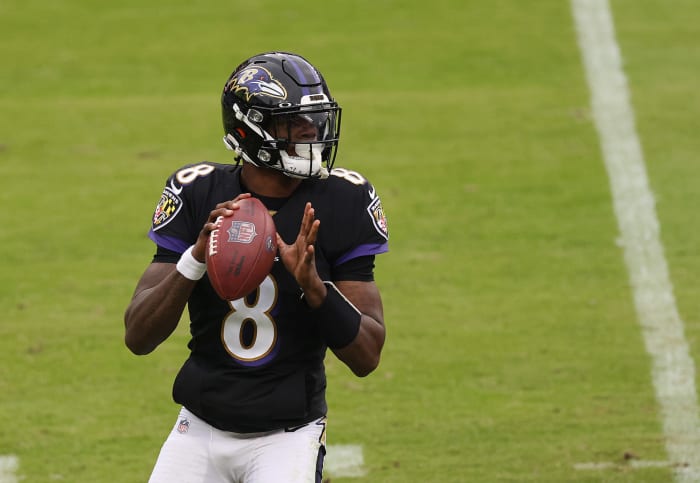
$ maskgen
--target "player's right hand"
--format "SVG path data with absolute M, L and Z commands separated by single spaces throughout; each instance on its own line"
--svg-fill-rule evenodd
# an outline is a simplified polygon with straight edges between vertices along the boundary
M 216 221 L 219 216 L 230 216 L 235 210 L 239 209 L 238 201 L 253 196 L 249 193 L 242 193 L 232 200 L 220 203 L 211 211 L 207 221 L 204 225 L 199 234 L 196 242 L 193 248 L 192 253 L 193 257 L 200 262 L 204 264 L 206 250 L 207 240 L 210 234 L 216 227 Z

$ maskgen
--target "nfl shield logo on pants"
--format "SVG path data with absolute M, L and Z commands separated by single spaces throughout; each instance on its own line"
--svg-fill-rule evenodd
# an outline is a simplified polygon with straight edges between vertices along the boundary
M 190 423 L 187 419 L 184 419 L 180 420 L 177 427 L 177 431 L 182 434 L 187 433 Z

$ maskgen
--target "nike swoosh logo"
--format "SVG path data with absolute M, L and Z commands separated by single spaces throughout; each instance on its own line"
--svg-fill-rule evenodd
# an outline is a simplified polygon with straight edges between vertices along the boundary
M 176 188 L 173 180 L 171 180 L 169 187 L 166 187 L 176 195 L 179 195 L 182 191 L 183 190 L 182 186 L 178 188 L 177 187 Z
M 294 432 L 300 429 L 309 425 L 311 423 L 308 423 L 297 426 L 289 427 L 285 428 L 285 432 Z
M 370 187 L 369 195 L 372 200 L 374 200 L 376 196 L 376 190 L 371 184 Z

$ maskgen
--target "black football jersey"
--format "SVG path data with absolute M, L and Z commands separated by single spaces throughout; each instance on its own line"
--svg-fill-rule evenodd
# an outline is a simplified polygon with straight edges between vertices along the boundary
M 227 301 L 220 299 L 205 276 L 198 282 L 188 302 L 191 338 L 189 343 L 190 355 L 175 379 L 173 390 L 174 400 L 219 429 L 238 432 L 258 432 L 301 424 L 323 416 L 326 412 L 324 359 L 327 348 L 315 325 L 307 320 L 301 289 L 277 257 L 270 273 L 254 292 L 239 300 Z M 388 251 L 388 233 L 386 220 L 379 197 L 371 184 L 358 173 L 336 167 L 327 179 L 304 179 L 293 195 L 285 199 L 260 197 L 272 214 L 278 232 L 289 245 L 297 238 L 306 202 L 311 202 L 320 225 L 316 247 L 316 266 L 322 281 L 371 280 L 374 255 Z M 241 184 L 240 167 L 213 163 L 184 166 L 168 179 L 154 213 L 149 237 L 159 246 L 154 261 L 175 263 L 184 251 L 195 242 L 210 213 L 218 203 L 234 199 L 238 194 L 249 191 Z

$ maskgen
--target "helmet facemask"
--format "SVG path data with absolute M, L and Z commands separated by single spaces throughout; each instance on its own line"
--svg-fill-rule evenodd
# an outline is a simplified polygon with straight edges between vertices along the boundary
M 235 103 L 233 107 L 237 117 L 244 123 L 246 128 L 240 128 L 233 134 L 229 133 L 224 138 L 225 144 L 245 160 L 255 165 L 279 170 L 292 177 L 303 178 L 326 178 L 334 163 L 337 149 L 341 109 L 334 103 L 322 103 L 324 104 L 299 106 L 292 108 L 266 109 L 258 107 L 252 108 L 244 115 Z
M 266 131 L 273 138 L 263 144 L 263 151 L 268 146 L 279 154 L 279 168 L 289 176 L 302 178 L 317 177 L 326 178 L 333 164 L 338 141 L 339 113 L 336 108 L 327 103 L 316 105 L 306 105 L 290 110 L 281 110 L 272 113 Z

